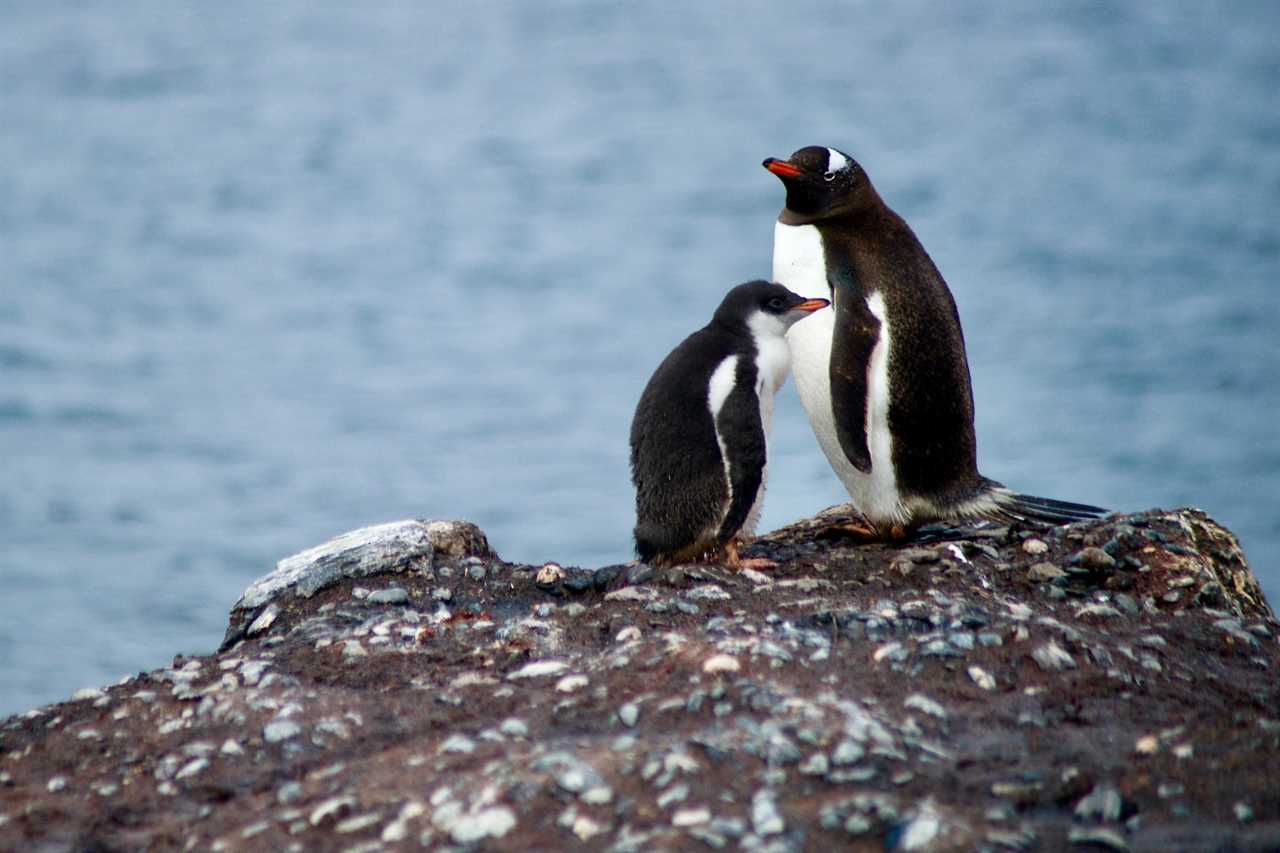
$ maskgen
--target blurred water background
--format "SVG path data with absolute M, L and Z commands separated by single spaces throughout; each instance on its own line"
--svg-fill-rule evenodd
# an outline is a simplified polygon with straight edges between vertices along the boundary
M 834 144 L 860 159 L 887 201 L 910 221 L 953 288 L 969 341 L 983 472 L 1025 491 L 1130 510 L 1197 504 L 1237 531 L 1273 602 L 1279 599 L 1280 305 L 1280 7 L 1274 3 L 817 3 L 655 6 L 608 2 L 379 4 L 103 2 L 0 3 L 0 712 L 13 712 L 217 646 L 232 601 L 279 558 L 366 523 L 430 516 L 474 519 L 506 559 L 598 565 L 629 559 L 631 512 L 626 440 L 633 403 L 658 360 L 708 317 L 729 285 L 769 274 L 772 227 L 783 193 L 759 162 L 809 144 Z M 843 500 L 789 385 L 776 413 L 764 530 Z

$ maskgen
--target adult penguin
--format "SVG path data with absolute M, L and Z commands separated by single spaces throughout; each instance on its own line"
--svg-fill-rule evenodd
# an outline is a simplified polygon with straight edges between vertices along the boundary
M 788 334 L 797 389 L 823 451 L 868 525 L 856 531 L 871 537 L 897 539 L 922 523 L 1030 518 L 1058 524 L 1099 517 L 1105 509 L 1016 493 L 977 471 L 972 390 L 959 314 L 945 281 L 907 223 L 884 203 L 860 164 L 832 147 L 808 146 L 785 159 L 766 158 L 764 167 L 783 181 L 787 200 L 775 227 L 773 279 L 804 296 L 829 298 L 834 304 Z

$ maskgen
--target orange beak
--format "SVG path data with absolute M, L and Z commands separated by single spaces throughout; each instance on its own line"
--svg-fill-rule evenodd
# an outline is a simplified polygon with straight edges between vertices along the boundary
M 803 311 L 807 313 L 815 311 L 828 306 L 831 303 L 825 299 L 816 298 L 814 299 L 809 299 L 795 306 L 792 310 Z
M 788 161 L 774 158 L 768 158 L 763 161 L 762 165 L 770 172 L 782 178 L 796 177 L 802 175 L 803 171 L 798 167 Z

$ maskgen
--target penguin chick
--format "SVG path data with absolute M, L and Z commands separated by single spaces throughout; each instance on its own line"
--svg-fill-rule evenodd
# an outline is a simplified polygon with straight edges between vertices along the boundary
M 801 295 L 829 297 L 834 306 L 788 334 L 797 389 L 823 451 L 869 526 L 853 531 L 873 538 L 901 538 L 923 523 L 1025 519 L 1063 523 L 1099 517 L 1107 511 L 1097 507 L 1019 494 L 978 473 L 973 401 L 965 347 L 957 308 L 946 283 L 909 225 L 883 202 L 863 168 L 849 156 L 835 149 L 809 145 L 784 160 L 767 158 L 762 165 L 785 184 L 786 202 L 775 226 L 773 277 Z
M 801 297 L 778 284 L 757 280 L 736 286 L 727 294 L 708 325 L 690 335 L 662 361 L 642 393 L 633 418 L 630 437 L 632 478 L 636 491 L 635 547 L 644 562 L 662 565 L 707 560 L 738 566 L 738 540 L 751 535 L 757 522 L 765 489 L 767 455 L 766 442 L 775 394 L 785 380 L 790 361 L 784 334 L 793 324 L 830 303 L 826 299 Z

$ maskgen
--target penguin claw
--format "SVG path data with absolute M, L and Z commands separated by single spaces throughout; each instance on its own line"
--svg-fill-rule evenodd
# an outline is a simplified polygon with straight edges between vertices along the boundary
M 744 558 L 740 556 L 739 551 L 740 544 L 735 538 L 724 544 L 724 555 L 723 564 L 728 568 L 739 571 L 746 569 L 758 570 L 777 567 L 778 563 L 766 558 Z

